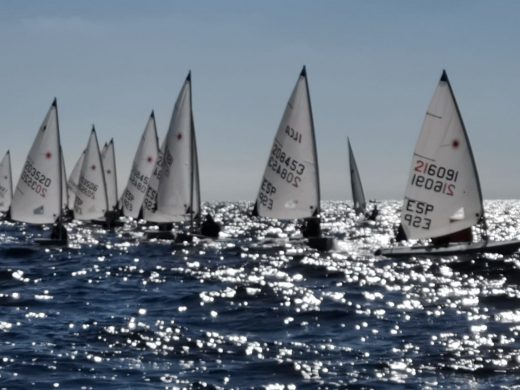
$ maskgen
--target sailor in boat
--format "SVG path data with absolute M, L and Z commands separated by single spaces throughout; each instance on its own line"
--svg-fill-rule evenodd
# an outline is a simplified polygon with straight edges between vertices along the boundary
M 367 220 L 375 221 L 379 214 L 379 211 L 377 207 L 377 204 L 375 204 L 374 207 L 371 212 L 367 212 L 365 215 Z
M 320 218 L 318 217 L 312 217 L 304 219 L 301 229 L 300 229 L 304 238 L 317 238 L 322 236 L 322 233 L 320 223 Z
M 58 222 L 54 224 L 51 233 L 50 238 L 54 240 L 63 240 L 68 241 L 68 235 L 67 231 L 65 227 L 61 221 L 58 221 Z
M 204 220 L 201 225 L 200 229 L 200 233 L 204 236 L 212 238 L 218 238 L 221 229 L 220 225 L 216 222 L 215 222 L 213 218 L 210 214 L 206 214 Z

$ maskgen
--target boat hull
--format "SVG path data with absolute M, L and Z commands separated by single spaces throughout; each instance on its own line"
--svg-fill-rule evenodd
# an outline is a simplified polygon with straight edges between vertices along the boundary
M 56 246 L 63 247 L 68 245 L 68 241 L 67 239 L 63 239 L 43 238 L 37 238 L 33 241 L 37 244 L 41 246 Z
M 467 243 L 453 244 L 446 246 L 440 246 L 436 247 L 430 246 L 398 247 L 378 249 L 375 254 L 387 257 L 398 258 L 421 257 L 442 256 L 446 256 L 472 254 L 487 253 L 510 254 L 516 252 L 520 247 L 520 240 L 508 240 L 506 241 L 484 241 L 472 243 Z

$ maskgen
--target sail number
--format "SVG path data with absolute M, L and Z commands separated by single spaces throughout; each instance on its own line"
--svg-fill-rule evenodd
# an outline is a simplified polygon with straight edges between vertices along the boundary
M 302 134 L 293 128 L 289 126 L 286 126 L 285 133 L 293 140 L 299 143 L 301 143 L 302 139 Z
M 275 143 L 273 147 L 269 161 L 268 166 L 284 180 L 290 184 L 297 188 L 301 181 L 301 176 L 305 170 L 305 165 L 299 162 L 295 159 L 289 156 Z
M 258 199 L 259 203 L 271 210 L 273 206 L 273 200 L 270 196 L 276 193 L 276 188 L 271 182 L 264 178 L 259 192 Z
M 144 193 L 145 193 L 148 187 L 148 185 L 149 177 L 143 175 L 137 168 L 133 168 L 131 173 L 130 176 L 129 181 L 139 192 Z
M 158 192 L 151 187 L 149 186 L 146 193 L 145 198 L 143 202 L 143 208 L 149 211 L 154 212 L 156 211 L 157 207 L 157 198 Z
M 27 161 L 24 167 L 24 170 L 21 176 L 22 181 L 31 189 L 45 199 L 48 187 L 52 184 L 52 179 L 51 179 L 34 167 L 30 161 Z
M 450 169 L 432 163 L 421 160 L 417 160 L 414 169 L 415 173 L 412 175 L 411 182 L 412 185 L 439 193 L 445 194 L 449 196 L 454 196 L 456 186 L 455 183 L 458 178 L 458 170 Z
M 430 213 L 434 211 L 434 205 L 424 202 L 408 199 L 407 200 L 404 209 L 403 216 L 403 220 L 410 226 L 417 228 L 421 228 L 427 230 L 430 228 L 431 223 L 431 219 L 427 217 Z
M 81 176 L 79 182 L 78 187 L 78 191 L 90 198 L 95 200 L 95 196 L 98 189 L 98 185 L 97 185 L 92 182 L 88 180 L 83 176 Z
M 133 202 L 135 198 L 133 194 L 127 189 L 126 189 L 122 197 L 123 208 L 129 211 L 133 211 Z

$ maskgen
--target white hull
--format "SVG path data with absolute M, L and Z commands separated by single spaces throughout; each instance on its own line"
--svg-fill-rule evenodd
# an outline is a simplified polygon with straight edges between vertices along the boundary
M 377 250 L 374 254 L 395 258 L 423 257 L 440 256 L 446 256 L 472 254 L 489 253 L 509 254 L 517 251 L 520 247 L 520 240 L 510 240 L 506 241 L 485 241 L 470 243 L 451 244 L 446 246 L 420 246 L 406 247 L 402 246 L 390 248 L 385 248 Z

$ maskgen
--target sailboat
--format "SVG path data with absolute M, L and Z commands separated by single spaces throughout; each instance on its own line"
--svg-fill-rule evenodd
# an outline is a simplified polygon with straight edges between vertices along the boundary
M 74 206 L 75 219 L 91 221 L 98 219 L 103 219 L 108 208 L 108 199 L 101 155 L 95 129 L 93 125 L 81 167 L 76 194 Z
M 364 214 L 366 211 L 366 201 L 361 180 L 360 176 L 352 148 L 351 146 L 350 139 L 347 138 L 349 156 L 349 160 L 350 174 L 353 205 L 356 214 Z
M 10 151 L 8 150 L 0 163 L 0 212 L 7 213 L 11 204 L 12 199 L 13 195 L 13 190 L 12 177 L 11 164 Z
M 378 215 L 379 212 L 375 203 L 374 207 L 371 212 L 367 212 L 367 204 L 359 172 L 349 138 L 347 137 L 349 160 L 350 174 L 353 205 L 354 210 L 357 215 L 363 215 L 367 218 L 367 222 L 374 221 Z
M 116 163 L 115 156 L 115 148 L 113 138 L 106 144 L 101 153 L 103 167 L 104 171 L 107 196 L 108 205 L 108 209 L 105 215 L 104 225 L 110 228 L 116 225 L 122 225 L 122 222 L 118 221 L 118 218 L 120 214 L 119 209 Z
M 31 224 L 56 224 L 50 239 L 36 239 L 36 243 L 51 245 L 65 245 L 67 241 L 67 232 L 62 223 L 63 203 L 62 177 L 63 173 L 57 105 L 55 98 L 38 132 L 25 162 L 23 170 L 12 199 L 11 210 L 11 218 L 16 221 L 25 222 Z
M 487 236 L 487 227 L 479 179 L 469 139 L 447 74 L 444 70 L 427 111 L 413 156 L 408 182 L 406 187 L 401 217 L 401 238 L 414 239 L 431 239 L 432 244 L 427 246 L 397 247 L 381 249 L 375 253 L 391 257 L 450 255 L 490 252 L 497 253 L 512 253 L 520 247 L 520 240 L 513 240 L 497 242 L 490 241 Z M 473 241 L 473 230 L 474 226 L 480 226 L 481 236 L 479 241 Z
M 197 149 L 192 107 L 192 95 L 191 72 L 189 72 L 175 104 L 169 127 L 162 150 L 162 158 L 159 184 L 157 188 L 157 197 L 156 210 L 160 215 L 165 216 L 171 222 L 189 222 L 189 234 L 178 233 L 176 239 L 178 241 L 191 241 L 192 235 L 200 233 L 199 223 L 201 210 L 200 197 L 200 188 Z
M 128 182 L 122 196 L 122 211 L 125 216 L 137 219 L 142 212 L 143 204 L 147 191 L 158 157 L 159 152 L 157 132 L 154 112 L 152 111 L 143 133 L 137 150 L 134 158 Z
M 320 196 L 319 173 L 314 126 L 306 70 L 304 66 L 286 107 L 280 124 L 277 131 L 260 186 L 254 208 L 253 215 L 284 220 L 297 219 L 305 219 L 305 225 L 303 233 L 310 246 L 325 250 L 331 249 L 333 243 L 332 239 L 321 236 L 320 222 Z

